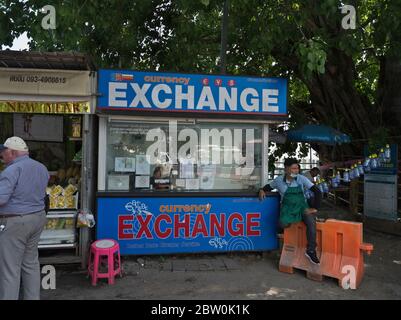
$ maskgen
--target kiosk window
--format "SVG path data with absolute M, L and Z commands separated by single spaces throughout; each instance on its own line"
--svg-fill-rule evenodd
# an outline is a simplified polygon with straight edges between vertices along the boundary
M 231 190 L 255 190 L 260 186 L 261 180 L 262 148 L 262 125 L 234 123 L 189 123 L 182 124 L 175 121 L 168 121 L 161 123 L 141 123 L 133 122 L 109 122 L 107 135 L 106 186 L 107 190 L 121 190 L 130 191 L 143 189 L 148 190 L 218 190 L 222 191 Z

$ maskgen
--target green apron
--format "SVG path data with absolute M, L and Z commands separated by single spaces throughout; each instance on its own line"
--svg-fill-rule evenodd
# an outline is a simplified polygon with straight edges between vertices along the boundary
M 286 225 L 302 221 L 302 216 L 305 210 L 309 207 L 304 196 L 303 190 L 301 186 L 295 187 L 288 187 L 284 195 L 281 206 L 280 215 L 280 220 L 283 225 Z

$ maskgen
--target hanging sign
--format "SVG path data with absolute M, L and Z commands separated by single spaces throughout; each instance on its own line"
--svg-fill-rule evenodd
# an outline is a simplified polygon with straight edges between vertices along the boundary
M 33 102 L 11 101 L 0 101 L 0 112 L 15 113 L 31 113 L 54 114 L 90 114 L 90 104 L 88 101 L 78 102 L 59 102 L 55 103 L 43 102 Z
M 99 86 L 98 110 L 150 111 L 198 113 L 283 116 L 287 116 L 287 80 L 283 78 L 265 78 L 234 76 L 192 74 L 163 73 L 115 70 L 99 70 Z

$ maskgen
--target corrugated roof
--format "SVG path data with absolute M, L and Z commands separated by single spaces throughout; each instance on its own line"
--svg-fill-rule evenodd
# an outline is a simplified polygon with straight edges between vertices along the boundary
M 82 53 L 72 52 L 39 52 L 21 51 L 5 50 L 0 52 L 0 67 L 11 68 L 22 68 L 45 69 L 77 70 L 95 70 L 96 68 L 90 57 Z

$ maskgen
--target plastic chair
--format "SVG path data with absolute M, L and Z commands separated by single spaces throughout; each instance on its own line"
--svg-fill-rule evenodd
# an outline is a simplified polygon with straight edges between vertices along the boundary
M 98 279 L 103 278 L 108 278 L 108 284 L 115 284 L 115 277 L 118 273 L 122 278 L 122 272 L 120 252 L 119 246 L 118 242 L 112 239 L 101 239 L 103 240 L 98 240 L 92 243 L 90 249 L 90 253 L 88 267 L 88 273 L 92 278 L 92 285 L 96 286 Z M 100 272 L 99 268 L 106 265 L 107 267 L 107 272 Z

